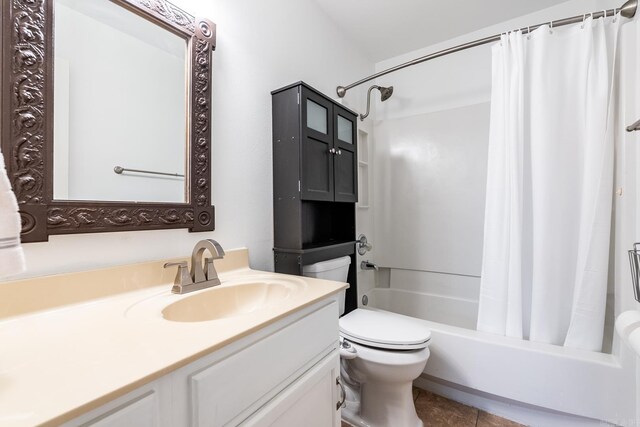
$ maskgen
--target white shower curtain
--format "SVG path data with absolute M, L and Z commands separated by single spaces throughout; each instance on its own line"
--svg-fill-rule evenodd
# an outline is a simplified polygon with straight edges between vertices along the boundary
M 517 32 L 502 36 L 502 42 L 493 46 L 493 81 L 482 273 L 478 320 L 478 330 L 542 342 L 598 351 L 602 348 L 607 284 L 613 184 L 613 118 L 610 110 L 613 103 L 616 48 L 621 17 L 595 20 L 588 18 L 583 24 L 560 29 L 541 27 L 528 36 Z

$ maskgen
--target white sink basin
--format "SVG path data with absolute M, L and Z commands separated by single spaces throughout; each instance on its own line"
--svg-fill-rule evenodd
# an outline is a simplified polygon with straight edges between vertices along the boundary
M 288 298 L 294 291 L 294 286 L 281 282 L 253 282 L 210 288 L 183 298 L 165 307 L 162 311 L 162 315 L 166 320 L 181 322 L 197 322 L 213 320 L 238 316 L 250 313 L 279 304 Z
M 249 315 L 260 311 L 278 306 L 298 294 L 307 287 L 306 282 L 294 276 L 278 278 L 274 278 L 264 274 L 252 274 L 227 277 L 221 277 L 222 284 L 211 288 L 180 295 L 171 293 L 171 284 L 167 284 L 161 292 L 139 301 L 126 309 L 125 316 L 129 318 L 143 318 L 174 322 L 188 322 L 223 321 L 230 318 Z

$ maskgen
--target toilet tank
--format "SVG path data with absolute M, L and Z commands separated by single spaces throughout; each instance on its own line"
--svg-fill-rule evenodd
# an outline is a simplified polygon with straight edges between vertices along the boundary
M 351 260 L 350 256 L 345 256 L 343 257 L 329 260 L 303 266 L 303 276 L 311 277 L 325 280 L 329 280 L 343 282 L 347 282 L 348 273 Z M 345 306 L 345 291 L 341 291 L 339 298 L 340 315 L 344 314 Z

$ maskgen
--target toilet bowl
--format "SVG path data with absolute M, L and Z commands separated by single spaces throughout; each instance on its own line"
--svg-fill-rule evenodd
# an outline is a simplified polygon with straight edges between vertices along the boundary
M 393 426 L 422 427 L 423 423 L 416 414 L 412 392 L 413 381 L 423 372 L 430 354 L 428 347 L 431 333 L 423 321 L 380 310 L 357 309 L 340 318 L 340 332 L 342 343 L 341 354 L 343 367 L 342 372 L 344 383 L 351 389 L 349 395 L 354 397 L 343 410 L 343 418 L 354 425 L 374 427 Z M 345 342 L 350 349 L 345 352 Z
M 347 392 L 346 406 L 342 409 L 342 418 L 355 426 L 372 427 L 404 426 L 411 427 L 422 427 L 423 423 L 417 416 L 413 400 L 412 383 L 423 371 L 429 357 L 430 330 L 424 321 L 386 311 L 361 308 L 355 310 L 340 318 L 339 323 L 340 332 L 341 376 Z M 346 281 L 350 260 L 348 256 L 303 267 L 303 274 L 324 279 Z M 342 304 L 340 314 L 345 311 Z

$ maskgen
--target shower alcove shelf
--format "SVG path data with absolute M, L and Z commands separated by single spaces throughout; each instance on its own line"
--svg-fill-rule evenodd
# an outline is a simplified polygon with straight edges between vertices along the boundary
M 272 92 L 273 142 L 274 258 L 276 272 L 301 275 L 303 266 L 347 255 L 351 257 L 348 279 L 350 287 L 347 291 L 345 306 L 347 312 L 357 307 L 356 283 L 357 269 L 355 254 L 355 206 L 358 196 L 357 174 L 358 170 L 357 149 L 357 114 L 332 100 L 303 82 L 298 82 Z

